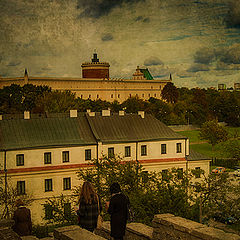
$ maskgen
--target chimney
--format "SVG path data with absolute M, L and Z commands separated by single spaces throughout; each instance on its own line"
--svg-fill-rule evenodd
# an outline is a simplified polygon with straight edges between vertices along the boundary
M 77 110 L 70 110 L 70 118 L 76 118 L 77 116 Z
M 30 119 L 30 112 L 28 111 L 24 111 L 24 119 Z
M 122 110 L 119 111 L 119 116 L 124 116 L 125 114 L 126 113 Z
M 110 116 L 110 110 L 109 109 L 107 110 L 102 110 L 102 116 Z
M 143 118 L 145 117 L 145 115 L 144 111 L 138 111 L 138 115 L 142 116 L 140 117 Z
M 89 114 L 88 112 L 89 116 L 94 117 L 95 116 L 95 112 L 89 112 Z

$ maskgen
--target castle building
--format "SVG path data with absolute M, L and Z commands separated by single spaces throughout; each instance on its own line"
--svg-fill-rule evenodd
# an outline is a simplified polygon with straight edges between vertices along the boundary
M 130 97 L 137 96 L 142 99 L 147 100 L 151 97 L 161 99 L 161 92 L 166 83 L 171 82 L 172 78 L 165 80 L 158 80 L 153 78 L 148 69 L 141 68 L 137 67 L 136 71 L 133 75 L 132 79 L 111 78 L 109 73 L 110 65 L 106 62 L 100 62 L 95 52 L 91 62 L 82 63 L 82 78 L 73 78 L 41 77 L 37 77 L 29 76 L 27 71 L 25 68 L 25 73 L 23 77 L 11 78 L 0 78 L 0 88 L 14 84 L 18 84 L 22 86 L 25 84 L 42 85 L 46 85 L 50 87 L 54 90 L 62 91 L 67 90 L 76 93 L 76 96 L 85 99 L 90 99 L 95 100 L 99 99 L 109 101 L 111 102 L 115 100 L 121 103 Z
M 104 110 L 100 113 L 91 112 L 83 113 L 79 113 L 75 110 L 71 110 L 70 114 L 55 114 L 43 117 L 25 112 L 24 118 L 8 119 L 3 115 L 0 119 L 0 177 L 4 177 L 5 184 L 13 187 L 17 187 L 18 195 L 23 195 L 28 194 L 32 195 L 34 200 L 30 207 L 34 224 L 43 223 L 43 219 L 45 215 L 43 205 L 47 198 L 56 197 L 62 194 L 65 196 L 71 196 L 73 187 L 81 184 L 77 176 L 76 172 L 80 169 L 88 168 L 91 159 L 98 159 L 104 156 L 120 155 L 124 161 L 137 161 L 144 166 L 145 171 L 154 171 L 163 172 L 174 167 L 182 171 L 193 169 L 202 169 L 209 174 L 209 165 L 210 159 L 190 150 L 188 138 L 177 133 L 152 116 L 143 112 L 136 114 L 126 114 L 123 110 L 116 114 L 111 113 L 110 110 Z

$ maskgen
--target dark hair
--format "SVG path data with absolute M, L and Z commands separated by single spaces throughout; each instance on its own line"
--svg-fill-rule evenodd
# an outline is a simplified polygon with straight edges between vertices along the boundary
M 110 193 L 112 194 L 121 192 L 121 190 L 120 185 L 116 182 L 114 183 L 110 186 Z

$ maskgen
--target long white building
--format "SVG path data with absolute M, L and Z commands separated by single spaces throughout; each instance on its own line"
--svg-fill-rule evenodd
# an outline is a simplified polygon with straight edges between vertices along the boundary
M 209 173 L 209 160 L 198 153 L 194 153 L 189 150 L 189 139 L 175 132 L 155 118 L 151 115 L 140 112 L 137 114 L 126 114 L 122 111 L 115 115 L 108 110 L 103 110 L 102 113 L 78 113 L 73 109 L 70 114 L 46 116 L 32 115 L 27 111 L 21 119 L 2 117 L 0 121 L 0 157 L 1 175 L 5 177 L 10 185 L 17 187 L 19 195 L 27 193 L 32 194 L 35 201 L 31 204 L 32 216 L 34 223 L 41 223 L 44 216 L 43 207 L 42 205 L 48 197 L 57 196 L 61 194 L 68 195 L 72 194 L 71 188 L 80 184 L 76 174 L 79 168 L 83 168 L 87 167 L 90 159 L 96 159 L 104 155 L 109 155 L 116 154 L 121 156 L 126 160 L 138 160 L 144 167 L 146 171 L 162 171 L 173 167 L 183 169 L 181 170 L 200 168 Z

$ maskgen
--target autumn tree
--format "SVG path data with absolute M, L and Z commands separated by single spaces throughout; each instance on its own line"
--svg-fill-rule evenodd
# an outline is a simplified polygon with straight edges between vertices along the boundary
M 213 121 L 208 121 L 203 124 L 200 130 L 200 139 L 207 140 L 208 143 L 212 145 L 212 149 L 218 143 L 226 141 L 228 138 L 228 133 L 226 129 L 218 124 L 217 120 L 211 120 Z
M 164 87 L 161 93 L 162 98 L 168 102 L 171 103 L 176 103 L 178 99 L 179 95 L 178 89 L 176 88 L 172 82 L 168 82 Z

